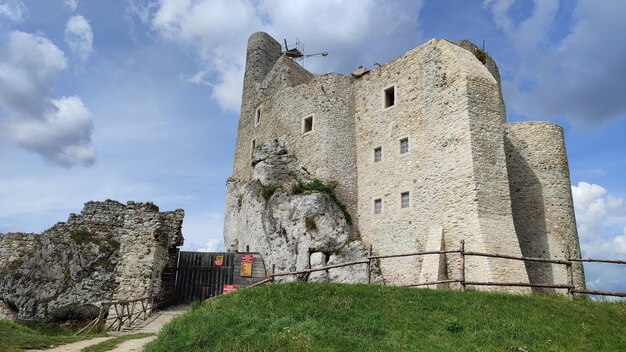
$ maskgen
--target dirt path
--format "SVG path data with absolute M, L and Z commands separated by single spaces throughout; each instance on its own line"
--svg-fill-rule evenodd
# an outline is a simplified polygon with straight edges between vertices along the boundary
M 158 336 L 149 336 L 144 338 L 138 339 L 134 339 L 126 341 L 116 346 L 114 349 L 110 350 L 110 352 L 122 352 L 141 351 L 146 344 L 155 339 Z
M 99 337 L 87 340 L 84 340 L 60 346 L 50 349 L 43 350 L 44 351 L 53 352 L 72 352 L 76 351 L 77 352 L 86 347 L 105 341 L 114 337 L 115 336 L 108 336 L 104 337 Z M 25 350 L 28 352 L 38 352 L 43 351 L 41 350 Z
M 73 343 L 64 345 L 50 349 L 43 350 L 49 352 L 80 352 L 81 349 L 113 338 L 117 336 L 139 333 L 153 333 L 158 334 L 162 327 L 174 318 L 190 309 L 190 306 L 187 305 L 183 306 L 178 306 L 156 312 L 145 322 L 137 327 L 130 330 L 112 334 L 111 336 L 101 337 L 80 341 Z M 112 351 L 122 352 L 125 351 L 140 351 L 147 343 L 156 338 L 156 335 L 138 339 L 128 340 L 115 347 Z M 40 352 L 41 350 L 28 350 L 28 352 Z

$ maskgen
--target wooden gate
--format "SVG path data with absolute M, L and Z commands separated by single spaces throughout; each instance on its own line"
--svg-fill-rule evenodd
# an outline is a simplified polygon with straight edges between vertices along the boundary
M 234 253 L 228 253 L 187 252 L 181 251 L 179 255 L 178 268 L 176 282 L 176 292 L 174 300 L 176 304 L 188 304 L 194 301 L 206 299 L 210 297 L 222 294 L 224 284 L 232 285 L 234 274 Z M 223 266 L 216 266 L 215 262 L 216 256 L 223 256 Z

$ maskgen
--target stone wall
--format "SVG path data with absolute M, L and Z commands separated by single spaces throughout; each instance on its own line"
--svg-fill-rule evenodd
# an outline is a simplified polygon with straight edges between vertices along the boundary
M 503 129 L 501 123 L 504 113 L 497 83 L 488 70 L 468 51 L 446 40 L 433 40 L 355 80 L 355 91 L 357 130 L 357 163 L 359 206 L 359 229 L 364 242 L 373 244 L 375 253 L 390 254 L 425 250 L 430 228 L 443 227 L 446 248 L 458 248 L 461 240 L 465 238 L 468 250 L 520 255 L 512 219 L 502 137 Z M 518 263 L 497 264 L 495 260 L 468 258 L 466 275 L 469 280 L 496 281 L 528 281 L 524 267 Z M 384 279 L 392 283 L 417 283 L 422 261 L 416 257 L 382 261 Z M 394 85 L 396 97 L 394 106 L 385 108 L 383 104 L 383 91 Z M 400 195 L 409 191 L 410 206 L 402 209 Z M 409 138 L 409 152 L 400 155 L 400 141 Z M 374 162 L 374 148 L 382 147 L 382 161 Z M 375 199 L 382 199 L 382 213 L 374 214 Z M 457 268 L 457 258 L 450 256 L 450 268 Z
M 60 222 L 41 234 L 0 234 L 0 298 L 9 307 L 16 308 L 19 319 L 87 319 L 98 313 L 98 302 L 118 298 L 137 298 L 148 292 L 158 293 L 160 286 L 160 271 L 167 261 L 167 250 L 182 244 L 181 226 L 183 214 L 182 210 L 168 213 L 159 213 L 158 207 L 150 203 L 137 203 L 129 202 L 127 206 L 115 201 L 108 200 L 103 202 L 87 202 L 80 214 L 71 214 L 66 222 Z
M 567 158 L 562 127 L 544 122 L 523 122 L 506 125 L 505 137 L 511 197 L 514 212 L 513 217 L 522 252 L 525 256 L 532 257 L 556 259 L 565 259 L 568 250 L 572 258 L 580 258 L 580 250 L 574 214 Z M 541 263 L 527 263 L 529 278 L 534 282 L 553 282 L 561 284 L 567 284 L 566 268 L 562 265 Z M 581 262 L 573 265 L 574 282 L 577 287 L 585 287 L 584 273 Z

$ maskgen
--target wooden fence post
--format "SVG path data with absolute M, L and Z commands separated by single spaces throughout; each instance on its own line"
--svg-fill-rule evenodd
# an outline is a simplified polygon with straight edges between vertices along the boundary
M 370 258 L 372 255 L 372 247 L 371 243 L 369 249 L 368 254 L 368 261 L 367 268 L 368 284 L 371 284 L 371 269 L 372 259 Z
M 569 262 L 566 266 L 568 285 L 571 287 L 567 289 L 567 293 L 568 299 L 572 300 L 574 299 L 574 295 L 573 290 L 575 289 L 574 285 L 573 276 L 573 271 L 572 264 L 573 264 L 570 260 L 570 256 L 569 247 L 566 246 L 565 251 L 565 256 L 566 256 L 565 260 Z
M 460 246 L 460 280 L 460 289 L 461 291 L 465 291 L 466 287 L 465 286 L 465 245 L 464 247 L 465 241 L 461 239 Z
M 275 266 L 277 265 L 273 264 L 272 265 L 272 278 L 271 282 L 274 283 L 275 279 Z

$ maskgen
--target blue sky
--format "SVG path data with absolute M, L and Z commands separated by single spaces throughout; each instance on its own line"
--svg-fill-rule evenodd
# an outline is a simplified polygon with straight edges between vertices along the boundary
M 184 231 L 187 249 L 217 249 L 221 246 L 225 181 L 231 174 L 247 36 L 262 29 L 279 40 L 302 41 L 307 52 L 329 51 L 330 56 L 305 60 L 304 67 L 315 72 L 350 72 L 360 65 L 372 67 L 375 62 L 385 62 L 432 38 L 469 39 L 485 48 L 500 66 L 509 121 L 549 120 L 565 127 L 578 226 L 585 256 L 626 259 L 626 184 L 622 176 L 626 168 L 626 26 L 626 2 L 619 0 L 489 0 L 463 1 L 441 0 L 393 1 L 163 0 L 159 1 L 33 0 L 0 0 L 0 233 L 12 231 L 40 232 L 77 211 L 89 200 L 154 201 L 163 211 L 182 207 L 186 212 Z M 625 269 L 599 265 L 587 266 L 587 278 L 591 287 L 626 291 Z

